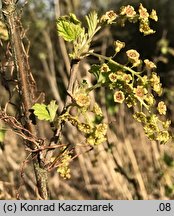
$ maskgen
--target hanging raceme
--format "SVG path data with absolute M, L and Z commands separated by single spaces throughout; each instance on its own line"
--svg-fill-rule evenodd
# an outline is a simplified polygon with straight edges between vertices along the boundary
M 87 81 L 81 81 L 72 91 L 67 93 L 71 96 L 71 102 L 64 109 L 61 113 L 57 113 L 58 105 L 52 100 L 49 105 L 41 104 L 36 104 L 32 107 L 36 116 L 41 120 L 46 120 L 54 123 L 54 130 L 67 122 L 77 129 L 84 137 L 86 143 L 90 146 L 94 146 L 102 143 L 107 140 L 107 130 L 108 126 L 105 121 L 102 109 L 98 104 L 91 101 L 90 92 L 97 88 L 102 87 L 109 89 L 112 95 L 112 100 L 116 103 L 125 103 L 130 108 L 135 108 L 133 115 L 134 119 L 141 123 L 145 132 L 149 139 L 158 141 L 165 144 L 171 137 L 169 131 L 170 121 L 159 118 L 167 113 L 167 109 L 165 104 L 162 100 L 158 104 L 154 99 L 162 94 L 162 86 L 159 77 L 156 72 L 157 67 L 153 62 L 148 59 L 142 60 L 140 54 L 137 50 L 131 49 L 127 50 L 124 42 L 116 40 L 113 45 L 113 56 L 109 56 L 100 55 L 90 48 L 92 40 L 96 33 L 107 25 L 114 25 L 114 23 L 118 23 L 124 26 L 127 21 L 133 23 L 139 22 L 139 30 L 145 36 L 156 32 L 150 28 L 150 21 L 157 21 L 158 19 L 154 8 L 150 14 L 141 3 L 137 11 L 131 5 L 121 7 L 120 12 L 109 11 L 99 18 L 96 12 L 91 12 L 86 18 L 87 27 L 84 27 L 82 22 L 77 18 L 75 14 L 70 13 L 69 15 L 60 17 L 57 22 L 58 35 L 68 42 L 72 44 L 72 51 L 69 55 L 72 60 L 72 71 L 75 63 L 77 67 L 77 62 L 88 56 L 93 56 L 98 58 L 98 64 L 92 64 L 89 72 L 95 76 L 96 80 L 96 84 L 90 87 Z M 58 170 L 61 176 L 69 178 L 70 176 L 68 165 L 71 158 L 68 153 L 62 156 Z M 125 52 L 128 61 L 125 65 L 120 63 L 115 60 L 119 52 Z M 157 110 L 160 115 L 155 114 Z M 72 109 L 77 111 L 71 112 Z

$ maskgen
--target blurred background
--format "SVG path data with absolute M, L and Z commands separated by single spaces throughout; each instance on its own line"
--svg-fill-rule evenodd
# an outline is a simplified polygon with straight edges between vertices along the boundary
M 164 92 L 162 96 L 168 107 L 167 118 L 172 119 L 172 128 L 174 124 L 174 112 L 173 108 L 174 102 L 174 42 L 173 38 L 174 32 L 174 0 L 94 0 L 31 0 L 22 8 L 22 23 L 24 27 L 24 45 L 29 48 L 30 62 L 34 77 L 38 84 L 38 90 L 45 92 L 46 98 L 46 103 L 53 99 L 57 100 L 60 109 L 62 109 L 66 94 L 66 89 L 69 77 L 70 61 L 68 55 L 71 49 L 70 45 L 57 36 L 56 19 L 60 16 L 73 12 L 82 20 L 91 10 L 95 10 L 101 15 L 111 9 L 117 12 L 121 6 L 129 4 L 137 8 L 141 2 L 148 10 L 155 9 L 160 21 L 152 23 L 153 28 L 157 33 L 145 37 L 139 32 L 136 24 L 127 24 L 124 28 L 114 25 L 106 28 L 96 36 L 97 42 L 94 41 L 92 45 L 96 51 L 108 56 L 114 53 L 112 46 L 114 40 L 120 40 L 126 42 L 126 49 L 136 49 L 140 54 L 142 59 L 148 58 L 156 63 L 158 68 L 157 71 L 160 76 L 164 88 Z M 171 142 L 165 145 L 160 145 L 156 142 L 150 142 L 146 137 L 140 124 L 134 121 L 130 112 L 124 104 L 118 106 L 113 103 L 112 95 L 103 88 L 94 92 L 92 96 L 100 105 L 105 115 L 106 120 L 109 124 L 109 129 L 107 135 L 108 141 L 88 153 L 82 154 L 71 163 L 71 179 L 67 180 L 62 179 L 55 170 L 49 174 L 49 183 L 51 199 L 169 199 L 174 199 L 174 144 Z M 31 163 L 22 164 L 27 155 L 22 144 L 22 140 L 9 130 L 6 135 L 4 143 L 0 151 L 1 160 L 0 165 L 0 199 L 16 199 L 16 193 L 19 193 L 21 199 L 35 199 L 37 192 Z M 94 63 L 95 59 L 90 58 L 82 61 L 80 65 L 80 72 L 78 75 L 78 80 L 86 79 L 89 83 L 94 83 L 95 79 L 88 71 L 90 68 L 90 62 Z M 68 125 L 64 133 L 63 141 L 70 143 L 78 143 L 81 138 L 79 133 Z M 0 84 L 0 104 L 3 108 L 8 96 L 8 91 Z M 1 40 L 0 47 L 0 60 L 3 62 L 6 45 L 8 41 Z M 51 135 L 48 125 L 45 122 L 42 126 L 43 136 L 49 139 Z M 124 53 L 118 57 L 118 61 L 124 62 Z M 18 4 L 20 8 L 26 2 L 21 0 Z M 14 114 L 16 109 L 12 106 L 9 112 Z M 17 96 L 13 96 L 14 104 L 18 100 Z M 24 169 L 24 174 L 21 180 L 21 169 Z M 7 74 L 10 74 L 10 65 L 8 65 Z M 77 147 L 76 152 L 79 153 L 83 151 Z

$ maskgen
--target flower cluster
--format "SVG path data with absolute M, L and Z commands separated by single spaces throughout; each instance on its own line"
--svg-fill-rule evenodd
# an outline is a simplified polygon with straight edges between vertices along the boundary
M 74 97 L 76 102 L 78 106 L 83 107 L 88 107 L 90 104 L 90 98 L 87 94 L 83 93 L 78 93 L 80 94 L 75 95 L 75 97 Z
M 147 35 L 155 33 L 155 31 L 154 30 L 150 28 L 150 24 L 149 19 L 151 19 L 155 21 L 159 20 L 158 19 L 157 15 L 155 10 L 153 9 L 151 13 L 149 14 L 146 8 L 141 4 L 140 5 L 137 12 L 135 11 L 134 7 L 129 5 L 121 7 L 120 11 L 119 16 L 120 17 L 122 26 L 124 26 L 127 19 L 130 22 L 138 22 L 139 20 L 139 28 L 140 32 L 141 32 L 145 35 Z
M 91 145 L 96 145 L 100 144 L 106 140 L 107 124 L 103 123 L 102 122 L 103 118 L 103 114 L 101 109 L 97 103 L 92 104 L 89 96 L 88 85 L 86 84 L 82 84 L 74 90 L 73 99 L 75 100 L 75 104 L 71 104 L 74 105 L 72 106 L 77 108 L 77 110 L 76 115 L 73 115 L 68 112 L 64 113 L 60 116 L 59 115 L 59 120 L 62 122 L 69 122 L 81 132 L 83 133 L 83 134 L 86 138 L 86 142 Z M 99 69 L 102 74 L 104 72 L 109 73 L 106 71 L 110 70 L 107 64 L 103 64 Z M 97 122 L 94 120 L 97 119 Z
M 150 28 L 149 23 L 149 18 L 153 19 L 155 21 L 159 20 L 158 19 L 157 15 L 155 10 L 152 10 L 151 14 L 149 16 L 149 13 L 148 13 L 146 8 L 142 6 L 144 5 L 140 4 L 139 9 L 139 19 L 140 23 L 139 28 L 140 32 L 141 32 L 145 35 L 147 35 L 155 33 L 155 31 Z
M 106 123 L 102 123 L 96 124 L 94 120 L 95 119 L 91 119 L 91 121 L 85 122 L 81 122 L 77 116 L 76 117 L 69 114 L 70 113 L 66 113 L 62 115 L 61 118 L 62 121 L 67 121 L 69 122 L 85 135 L 87 143 L 91 145 L 98 145 L 106 141 L 107 124 Z M 96 115 L 103 116 L 102 111 L 101 113 L 101 108 L 95 106 L 97 105 L 95 103 L 93 110 L 95 109 L 95 113 L 97 111 Z
M 154 91 L 155 92 L 160 96 L 162 93 L 162 86 L 160 82 L 160 78 L 159 75 L 158 77 L 156 73 L 152 73 L 152 75 L 150 79 L 150 83 L 152 88 Z
M 105 141 L 106 141 L 107 125 L 108 124 L 103 123 L 99 123 L 101 124 L 96 125 L 94 129 L 93 133 L 90 134 L 87 139 L 87 143 L 91 145 L 98 145 L 104 142 Z
M 62 149 L 62 151 L 65 151 L 61 154 L 59 160 L 61 161 L 57 169 L 57 171 L 60 175 L 62 177 L 65 179 L 67 179 L 71 178 L 70 170 L 69 165 L 71 158 L 70 152 L 67 150 Z
M 170 135 L 168 131 L 169 125 L 169 121 L 164 122 L 160 120 L 158 116 L 153 113 L 155 108 L 154 105 L 156 104 L 155 99 L 153 92 L 157 93 L 160 96 L 162 93 L 162 87 L 159 76 L 153 71 L 156 69 L 156 65 L 151 61 L 146 58 L 143 62 L 140 58 L 140 54 L 135 50 L 131 49 L 126 52 L 128 58 L 134 67 L 139 65 L 141 61 L 141 65 L 142 71 L 137 72 L 131 68 L 127 66 L 122 65 L 108 58 L 108 62 L 103 63 L 97 67 L 95 64 L 95 73 L 98 68 L 99 74 L 104 74 L 105 78 L 101 85 L 107 85 L 113 93 L 113 101 L 117 103 L 121 103 L 125 102 L 129 108 L 132 107 L 136 107 L 134 117 L 136 120 L 142 124 L 145 132 L 148 137 L 153 140 L 157 140 L 161 143 L 166 143 L 170 139 Z M 160 115 L 165 115 L 167 110 L 165 105 L 163 101 L 160 101 L 156 108 Z M 97 144 L 96 138 L 94 138 L 94 129 L 93 132 L 88 138 L 89 142 L 91 143 L 95 141 Z M 148 76 L 143 73 L 147 72 Z
M 144 130 L 149 139 L 153 140 L 157 140 L 162 144 L 163 144 L 169 141 L 170 137 L 170 135 L 168 131 L 169 127 L 171 122 L 167 120 L 167 121 L 164 122 L 160 120 L 157 116 L 157 115 L 153 114 L 149 115 L 146 115 L 142 112 L 136 112 L 133 116 L 137 121 L 142 123 Z
M 83 83 L 82 82 L 81 86 L 77 86 L 75 90 L 74 89 L 73 98 L 75 101 L 77 106 L 80 106 L 78 107 L 86 109 L 88 108 L 90 104 L 90 100 L 91 100 L 89 95 L 86 90 L 87 90 L 88 86 L 86 82 L 85 84 Z
M 98 104 L 95 102 L 93 108 L 94 115 L 95 113 L 97 116 L 101 116 L 102 118 L 103 114 L 102 111 Z

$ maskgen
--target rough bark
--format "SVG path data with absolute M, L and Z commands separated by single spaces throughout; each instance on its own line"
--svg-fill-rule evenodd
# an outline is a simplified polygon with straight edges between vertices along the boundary
M 9 33 L 14 62 L 16 69 L 17 73 L 17 77 L 19 85 L 19 90 L 21 101 L 21 111 L 24 116 L 25 122 L 25 126 L 35 137 L 39 138 L 37 127 L 37 125 L 33 125 L 29 117 L 30 113 L 29 111 L 35 102 L 36 90 L 36 84 L 33 78 L 28 60 L 28 56 L 26 52 L 22 41 L 21 34 L 21 26 L 20 19 L 18 15 L 16 5 L 14 0 L 2 0 L 2 10 L 4 17 L 5 22 L 7 26 Z M 33 162 L 36 179 L 39 194 L 42 199 L 48 199 L 47 173 L 47 171 L 44 167 L 44 163 L 42 161 L 40 154 L 33 153 Z M 31 142 L 26 143 L 32 150 L 38 147 L 42 144 L 38 142 L 38 146 Z

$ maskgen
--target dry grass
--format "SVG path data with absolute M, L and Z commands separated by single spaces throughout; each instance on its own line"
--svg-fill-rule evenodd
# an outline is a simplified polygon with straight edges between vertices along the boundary
M 71 170 L 72 176 L 70 180 L 65 180 L 59 177 L 55 171 L 50 173 L 49 180 L 51 199 L 139 199 L 173 199 L 172 195 L 167 197 L 165 193 L 165 185 L 172 186 L 173 180 L 172 168 L 168 168 L 162 159 L 164 152 L 166 152 L 171 155 L 173 151 L 172 143 L 160 146 L 155 142 L 151 142 L 147 140 L 140 125 L 134 121 L 126 111 L 125 112 L 123 106 L 121 112 L 124 115 L 120 118 L 117 116 L 118 121 L 111 121 L 109 130 L 108 131 L 108 142 L 95 148 L 95 149 L 87 153 L 79 155 L 78 159 L 74 160 L 71 165 Z M 20 177 L 22 164 L 26 156 L 22 142 L 22 140 L 15 136 L 13 132 L 10 130 L 7 134 L 5 142 L 5 151 L 1 151 L 0 176 L 0 199 L 16 199 L 18 194 L 20 199 L 37 199 L 37 192 L 31 163 L 25 165 L 24 170 L 23 178 Z M 66 138 L 74 142 L 78 142 L 79 138 L 75 130 L 71 129 Z M 77 154 L 83 150 L 77 146 L 76 150 Z

